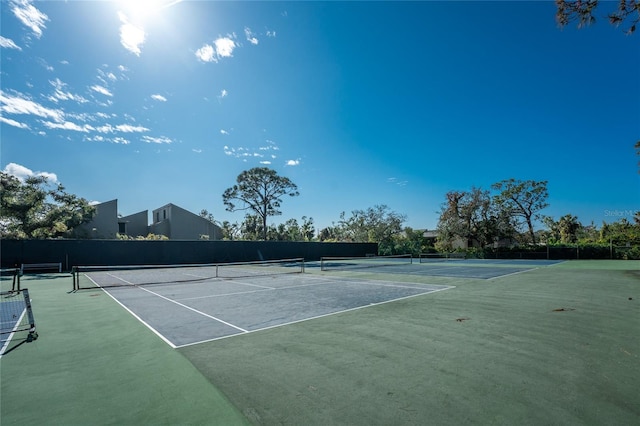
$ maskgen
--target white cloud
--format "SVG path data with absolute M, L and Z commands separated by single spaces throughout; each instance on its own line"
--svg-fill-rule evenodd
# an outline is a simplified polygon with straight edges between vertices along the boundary
M 205 44 L 194 53 L 202 62 L 218 62 L 219 58 L 232 57 L 232 54 L 237 44 L 229 37 L 220 37 L 214 41 L 214 45 Z
M 33 6 L 30 0 L 14 0 L 11 2 L 12 6 L 12 10 L 15 16 L 39 38 L 42 36 L 42 31 L 45 27 L 45 22 L 49 20 L 48 16 Z
M 274 150 L 272 151 L 277 151 L 280 149 L 279 148 L 274 141 L 270 140 L 266 140 L 267 146 L 263 146 L 258 148 L 260 150 L 265 151 Z
M 140 133 L 149 131 L 149 129 L 141 126 L 135 126 L 124 124 L 114 126 L 110 124 L 102 125 L 98 127 L 94 130 L 100 133 L 112 133 L 116 132 L 131 133 Z
M 195 54 L 201 61 L 206 62 L 217 62 L 217 57 L 216 59 L 214 49 L 211 45 L 205 44 L 204 46 L 197 50 Z
M 126 139 L 121 137 L 114 137 L 116 138 L 112 138 L 111 141 L 117 144 L 120 144 L 127 145 L 131 142 Z
M 141 51 L 140 47 L 144 44 L 146 35 L 144 29 L 138 27 L 130 23 L 126 15 L 121 12 L 117 13 L 122 24 L 120 28 L 120 40 L 122 45 L 128 50 L 140 57 Z
M 269 37 L 276 37 L 276 33 L 277 32 L 268 30 L 266 33 L 266 36 Z
M 45 118 L 50 118 L 58 122 L 63 121 L 63 112 L 59 110 L 51 109 L 45 107 L 24 97 L 21 93 L 16 92 L 18 96 L 8 95 L 0 89 L 0 111 L 4 113 L 13 114 L 21 114 L 34 115 Z
M 404 180 L 402 180 L 402 181 L 397 178 L 393 177 L 389 178 L 387 180 L 388 183 L 392 183 L 402 187 L 406 186 L 408 183 L 408 181 Z
M 10 119 L 0 116 L 0 122 L 3 122 L 14 127 L 25 129 L 29 129 L 29 127 L 27 124 L 23 123 Z
M 96 130 L 92 126 L 86 125 L 80 126 L 74 123 L 66 121 L 62 123 L 54 123 L 46 121 L 41 122 L 48 128 L 51 129 L 68 130 L 88 133 L 90 131 Z
M 259 41 L 248 27 L 245 27 L 244 30 L 246 38 L 251 44 L 256 45 L 260 42 Z
M 193 152 L 198 153 L 202 153 L 202 150 L 200 149 L 194 149 L 196 148 L 192 149 Z
M 251 157 L 263 157 L 259 153 L 251 152 L 248 148 L 240 147 L 236 148 L 232 148 L 228 146 L 224 146 L 224 152 L 226 155 L 233 156 L 237 158 L 243 158 L 245 159 Z
M 266 160 L 264 161 L 260 161 L 260 164 L 267 165 L 273 164 L 271 162 L 271 161 Z
M 228 96 L 228 91 L 226 89 L 222 89 L 224 90 L 221 90 L 220 95 L 217 97 L 219 101 L 220 100 Z
M 223 37 L 218 39 L 214 43 L 216 48 L 216 52 L 219 57 L 231 57 L 232 53 L 236 46 L 235 42 L 231 39 L 227 37 Z
M 134 126 L 126 124 L 121 124 L 123 125 L 118 125 L 115 127 L 116 131 L 124 132 L 128 133 L 143 132 L 149 131 L 149 129 L 142 126 Z
M 162 102 L 166 102 L 167 100 L 168 99 L 159 94 L 153 94 L 155 95 L 151 95 L 151 98 L 157 101 Z
M 45 178 L 49 181 L 53 183 L 58 183 L 57 175 L 55 173 L 45 172 L 34 172 L 26 167 L 15 163 L 8 163 L 3 172 L 9 175 L 13 176 L 22 181 L 30 177 L 36 177 L 41 176 Z
M 223 129 L 222 130 L 221 128 L 220 133 L 224 135 L 229 135 L 229 132 Z
M 112 97 L 113 95 L 108 89 L 102 86 L 96 85 L 90 87 L 93 91 L 97 92 L 106 96 Z
M 169 138 L 164 136 L 158 137 L 143 136 L 142 139 L 143 141 L 148 143 L 165 144 L 171 144 L 173 141 Z
M 83 97 L 79 95 L 75 95 L 69 92 L 64 91 L 66 84 L 59 79 L 55 80 L 49 82 L 54 88 L 54 94 L 47 99 L 51 100 L 51 101 L 56 103 L 61 100 L 63 101 L 70 100 L 75 101 L 79 103 L 85 103 L 89 101 Z
M 13 42 L 13 40 L 0 36 L 0 47 L 5 48 L 9 48 L 13 49 L 22 50 L 20 47 Z
M 286 164 L 288 166 L 296 166 L 300 164 L 300 159 L 295 159 L 297 160 L 288 160 Z

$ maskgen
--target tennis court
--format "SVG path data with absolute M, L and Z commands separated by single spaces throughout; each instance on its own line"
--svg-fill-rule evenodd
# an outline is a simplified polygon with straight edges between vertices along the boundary
M 5 424 L 98 424 L 334 425 L 497 424 L 638 424 L 640 397 L 638 393 L 640 342 L 634 338 L 639 328 L 640 261 L 570 261 L 548 266 L 479 261 L 476 268 L 534 266 L 523 272 L 490 279 L 480 279 L 400 273 L 402 267 L 324 272 L 310 264 L 304 274 L 223 278 L 186 277 L 183 282 L 71 291 L 70 275 L 25 275 L 23 285 L 29 288 L 40 338 L 18 346 L 11 343 L 11 351 L 2 357 L 0 416 Z M 204 326 L 182 313 L 196 309 L 241 328 L 210 341 L 173 348 L 139 320 L 144 317 L 156 326 L 182 330 L 172 345 L 179 346 L 185 331 Z M 352 300 L 339 306 L 343 311 L 307 319 L 298 315 L 309 306 L 337 305 L 331 286 L 340 287 L 339 298 Z M 136 277 L 125 270 L 110 273 L 130 283 L 160 280 L 149 271 Z M 136 317 L 122 307 L 125 302 L 134 309 Z
M 492 279 L 508 275 L 525 272 L 541 267 L 551 266 L 563 262 L 554 260 L 467 259 L 431 258 L 418 261 L 407 256 L 389 256 L 385 257 L 361 258 L 324 258 L 320 263 L 321 270 L 329 272 L 344 271 L 361 271 L 371 273 L 405 274 L 410 275 L 425 276 L 480 279 Z
M 206 267 L 158 268 L 106 268 L 98 271 L 84 272 L 80 279 L 87 279 L 103 290 L 170 345 L 175 348 L 294 323 L 448 289 L 453 286 L 407 283 L 293 273 L 298 270 L 291 261 L 286 266 L 258 264 L 233 268 L 232 277 L 221 277 L 221 265 Z

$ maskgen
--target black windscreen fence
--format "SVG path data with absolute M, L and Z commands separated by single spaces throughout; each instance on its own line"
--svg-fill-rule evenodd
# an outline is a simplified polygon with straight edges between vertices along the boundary
M 155 240 L 85 240 L 60 239 L 56 240 L 0 240 L 2 268 L 19 267 L 23 264 L 61 263 L 64 271 L 70 271 L 73 266 L 84 265 L 152 265 L 195 264 L 241 262 L 298 258 L 303 258 L 307 261 L 314 261 L 327 256 L 344 256 L 357 257 L 377 254 L 378 248 L 377 243 L 349 243 L 245 241 Z

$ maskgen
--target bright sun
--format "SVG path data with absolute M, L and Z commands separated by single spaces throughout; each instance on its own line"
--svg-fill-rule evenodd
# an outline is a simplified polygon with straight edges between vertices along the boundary
M 161 11 L 181 1 L 181 0 L 126 0 L 118 2 L 123 12 L 125 12 L 129 19 L 133 21 L 142 21 L 151 19 Z

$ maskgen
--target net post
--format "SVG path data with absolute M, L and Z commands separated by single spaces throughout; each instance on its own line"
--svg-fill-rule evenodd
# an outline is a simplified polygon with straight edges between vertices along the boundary
M 32 310 L 30 297 L 29 294 L 28 289 L 24 288 L 22 291 L 24 298 L 26 309 L 27 314 L 30 327 L 29 332 L 31 333 L 35 332 L 35 322 Z
M 305 273 L 305 262 L 304 258 L 301 258 L 301 273 Z
M 77 280 L 76 275 L 77 271 L 76 266 L 73 266 L 71 271 L 72 277 L 73 288 L 72 291 L 76 291 L 77 289 Z

